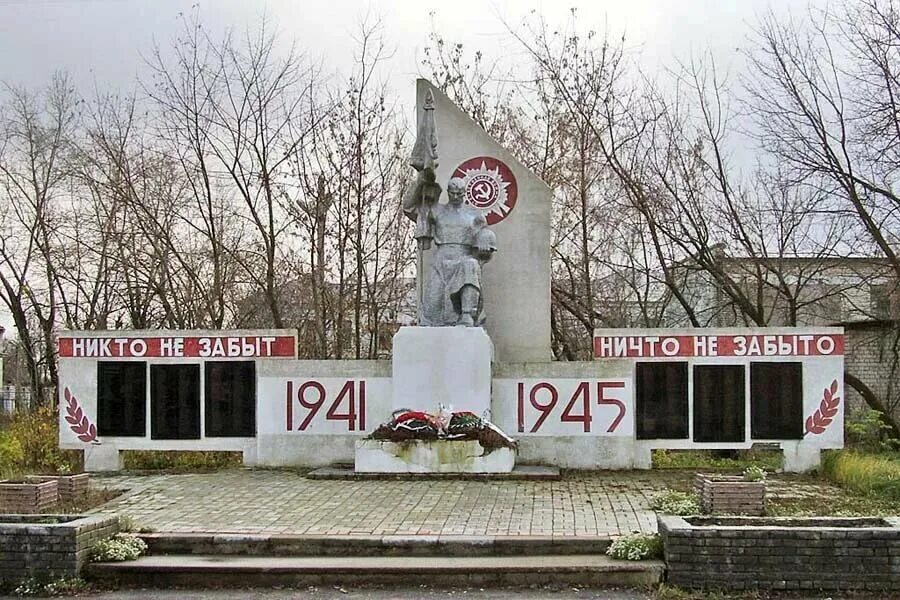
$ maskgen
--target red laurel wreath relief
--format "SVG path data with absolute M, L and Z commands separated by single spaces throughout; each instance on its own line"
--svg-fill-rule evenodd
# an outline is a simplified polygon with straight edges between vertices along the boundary
M 70 425 L 71 430 L 75 433 L 80 441 L 87 442 L 97 442 L 97 430 L 95 425 L 91 423 L 79 405 L 75 396 L 73 396 L 67 386 L 64 391 L 64 396 L 67 403 L 66 410 L 67 414 L 65 418 Z
M 825 388 L 823 398 L 817 410 L 810 416 L 806 419 L 806 432 L 814 434 L 819 434 L 824 433 L 826 429 L 832 422 L 838 411 L 838 407 L 840 403 L 840 397 L 836 396 L 838 385 L 835 379 L 829 388 Z

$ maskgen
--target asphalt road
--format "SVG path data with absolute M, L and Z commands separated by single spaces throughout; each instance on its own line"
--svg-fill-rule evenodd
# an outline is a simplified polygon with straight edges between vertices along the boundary
M 396 588 L 368 587 L 362 588 L 346 588 L 326 586 L 296 589 L 190 590 L 186 589 L 176 590 L 134 589 L 77 594 L 78 599 L 113 600 L 283 600 L 291 599 L 312 600 L 470 600 L 640 600 L 655 600 L 655 593 L 628 589 L 535 588 L 461 588 L 455 589 L 422 587 Z M 762 593 L 751 596 L 758 600 L 774 599 L 783 600 L 888 600 L 886 596 L 861 593 L 835 594 Z M 710 598 L 748 598 L 743 595 L 711 595 Z M 0 595 L 0 599 L 13 597 Z

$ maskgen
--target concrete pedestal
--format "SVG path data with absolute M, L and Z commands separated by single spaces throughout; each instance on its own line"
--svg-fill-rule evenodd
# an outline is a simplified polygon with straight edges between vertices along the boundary
M 470 411 L 480 416 L 484 415 L 490 418 L 491 394 L 491 366 L 493 351 L 491 340 L 482 328 L 468 327 L 401 327 L 393 339 L 393 351 L 392 404 L 394 409 L 403 408 L 436 412 L 441 404 L 455 411 Z
M 515 452 L 508 448 L 485 450 L 478 441 L 466 440 L 450 441 L 446 440 L 426 441 L 412 441 L 397 443 L 387 441 L 366 439 L 356 441 L 355 464 L 355 472 L 360 473 L 510 473 L 515 466 Z
M 811 471 L 819 467 L 821 462 L 821 450 L 817 447 L 810 447 L 801 441 L 783 442 L 782 447 L 784 459 L 783 464 L 783 471 L 788 472 L 797 472 L 799 473 Z
M 113 471 L 119 471 L 123 469 L 124 465 L 124 458 L 120 451 L 114 446 L 99 444 L 86 446 L 84 452 L 84 469 L 88 472 Z

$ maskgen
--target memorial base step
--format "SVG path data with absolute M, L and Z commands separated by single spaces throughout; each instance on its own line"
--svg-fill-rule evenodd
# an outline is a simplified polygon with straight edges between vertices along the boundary
M 316 469 L 306 474 L 306 478 L 324 480 L 328 479 L 337 480 L 465 480 L 488 481 L 507 481 L 511 480 L 530 481 L 556 481 L 561 478 L 560 469 L 556 467 L 545 466 L 516 465 L 509 473 L 376 473 L 356 472 L 353 466 L 345 466 L 341 465 Z
M 613 560 L 601 554 L 572 555 L 482 556 L 478 557 L 442 556 L 362 556 L 302 557 L 196 555 L 171 555 L 147 556 L 134 561 L 91 564 L 88 573 L 90 579 L 115 582 L 119 585 L 159 588 L 182 587 L 262 587 L 281 586 L 302 587 L 324 585 L 357 586 L 378 585 L 404 586 L 491 587 L 537 585 L 559 585 L 589 587 L 646 587 L 658 584 L 663 578 L 664 563 L 656 561 L 629 562 Z
M 483 447 L 478 440 L 410 440 L 402 442 L 368 439 L 356 441 L 354 469 L 361 473 L 404 473 L 495 474 L 509 473 L 515 468 L 516 450 L 505 447 L 491 449 Z

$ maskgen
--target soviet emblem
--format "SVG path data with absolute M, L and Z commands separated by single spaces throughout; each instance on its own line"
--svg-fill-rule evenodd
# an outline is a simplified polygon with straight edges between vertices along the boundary
M 518 192 L 516 179 L 512 172 L 506 164 L 499 160 L 488 156 L 479 156 L 465 161 L 458 166 L 453 173 L 453 177 L 462 178 L 465 182 L 465 199 L 468 204 L 482 211 L 489 226 L 501 221 L 508 216 L 515 206 Z

